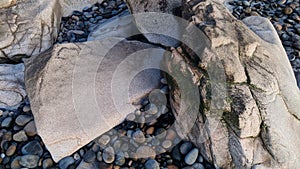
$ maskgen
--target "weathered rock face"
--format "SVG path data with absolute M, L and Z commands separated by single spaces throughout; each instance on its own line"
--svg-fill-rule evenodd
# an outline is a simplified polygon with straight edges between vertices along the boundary
M 26 96 L 25 88 L 24 83 L 24 64 L 10 65 L 6 64 L 2 64 L 1 66 L 0 64 L 0 73 L 1 71 L 0 78 L 0 107 L 3 108 L 16 108 L 23 100 Z
M 166 65 L 170 72 L 177 75 L 181 74 L 183 78 L 191 76 L 201 95 L 201 106 L 195 124 L 188 134 L 182 136 L 186 139 L 190 140 L 200 147 L 200 153 L 209 161 L 221 168 L 249 168 L 253 167 L 264 168 L 299 168 L 300 164 L 296 160 L 300 158 L 299 140 L 300 126 L 300 92 L 297 86 L 296 81 L 286 55 L 275 30 L 267 19 L 256 17 L 250 17 L 242 22 L 235 19 L 219 1 L 213 0 L 209 0 L 192 5 L 185 3 L 184 13 L 188 20 L 191 15 L 194 25 L 198 25 L 200 29 L 211 42 L 199 51 L 192 51 L 183 46 L 173 50 L 172 60 L 166 60 Z M 191 112 L 184 112 L 179 110 L 181 100 L 180 88 L 176 84 L 171 82 L 172 86 L 171 103 L 176 116 L 187 118 L 191 117 Z M 191 41 L 186 42 L 191 46 L 201 45 L 201 39 L 195 41 L 196 37 Z M 187 66 L 175 67 L 183 62 L 192 63 Z M 186 126 L 182 126 L 177 131 L 183 131 Z M 192 36 L 191 32 L 187 31 L 186 36 Z
M 60 20 L 62 16 L 69 14 L 74 10 L 82 8 L 82 6 L 96 2 L 96 0 L 85 1 L 55 0 L 50 1 L 42 0 L 34 0 L 18 1 L 12 0 L 14 1 L 1 1 L 0 6 L 0 63 L 11 63 L 20 62 L 22 58 L 38 54 L 50 48 L 55 40 L 58 32 Z
M 160 44 L 165 46 L 174 47 L 178 46 L 181 42 L 179 41 L 182 31 L 179 25 L 176 25 L 177 21 L 177 17 L 162 17 L 158 18 L 157 17 L 155 21 L 151 16 L 144 12 L 154 12 L 161 13 L 176 14 L 181 6 L 181 0 L 148 0 L 144 1 L 126 0 L 129 9 L 134 16 L 135 23 L 138 28 L 143 35 L 151 42 L 156 44 Z M 163 36 L 164 34 L 173 35 L 168 37 L 167 36 Z M 157 24 L 162 22 L 163 21 L 165 25 Z M 158 22 L 157 19 L 161 19 Z M 169 28 L 172 26 L 172 29 Z
M 128 41 L 114 38 L 84 43 L 55 45 L 52 50 L 47 51 L 39 56 L 33 57 L 26 61 L 25 81 L 29 98 L 30 99 L 32 111 L 34 115 L 38 133 L 51 153 L 56 162 L 67 155 L 69 155 L 92 140 L 120 123 L 135 108 L 130 104 L 135 102 L 158 86 L 160 78 L 160 72 L 153 70 L 143 72 L 148 65 L 159 65 L 163 55 L 163 51 L 158 49 L 146 51 L 154 46 L 135 41 Z M 134 52 L 142 50 L 142 55 Z M 139 56 L 149 56 L 145 58 Z
M 107 19 L 101 22 L 95 29 L 95 31 L 93 31 L 89 34 L 88 41 L 100 40 L 105 38 L 108 37 L 112 37 L 127 38 L 131 36 L 139 34 L 139 30 L 136 27 L 134 23 L 133 18 L 130 14 L 128 10 L 126 10 L 120 14 L 109 19 Z

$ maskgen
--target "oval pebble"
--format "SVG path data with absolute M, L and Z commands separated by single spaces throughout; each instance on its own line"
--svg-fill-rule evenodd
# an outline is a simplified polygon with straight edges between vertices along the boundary
M 113 162 L 115 159 L 115 153 L 113 148 L 111 147 L 106 147 L 108 148 L 104 149 L 102 156 L 103 157 L 103 161 L 109 164 Z
M 196 162 L 199 152 L 200 151 L 196 148 L 193 149 L 186 155 L 184 160 L 186 164 L 191 165 L 192 165 Z
M 24 126 L 34 118 L 32 116 L 24 115 L 19 115 L 16 119 L 15 121 L 17 125 L 22 126 Z
M 188 153 L 192 148 L 193 146 L 191 142 L 187 142 L 183 143 L 180 147 L 180 153 L 184 155 Z
M 17 144 L 13 143 L 14 144 L 10 145 L 6 151 L 6 155 L 8 156 L 12 156 L 15 152 L 17 148 Z

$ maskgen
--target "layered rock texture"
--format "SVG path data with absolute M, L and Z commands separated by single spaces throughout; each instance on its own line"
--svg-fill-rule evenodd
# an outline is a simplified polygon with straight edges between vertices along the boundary
M 200 111 L 193 127 L 188 134 L 183 137 L 196 143 L 202 150 L 201 154 L 216 166 L 222 168 L 298 168 L 299 151 L 300 145 L 298 144 L 300 125 L 299 117 L 300 113 L 300 92 L 296 85 L 296 81 L 284 50 L 274 28 L 268 20 L 260 17 L 250 17 L 241 22 L 234 18 L 220 2 L 211 0 L 191 5 L 188 1 L 185 5 L 185 17 L 193 19 L 192 23 L 202 31 L 209 40 L 208 45 L 201 51 L 191 51 L 185 45 L 173 50 L 173 59 L 167 60 L 166 64 L 170 71 L 176 74 L 180 74 L 184 77 L 192 76 L 196 85 L 198 86 L 201 100 Z M 193 113 L 180 111 L 180 88 L 173 82 L 171 98 L 174 111 L 177 116 L 189 119 Z M 175 65 L 181 62 L 191 63 L 186 67 L 176 68 Z M 187 44 L 194 46 L 200 45 L 201 40 L 194 40 Z M 184 126 L 181 126 L 180 130 L 184 131 Z M 185 36 L 191 36 L 190 32 Z
M 167 0 L 141 1 L 127 0 L 126 2 L 132 17 L 122 8 L 116 17 L 116 11 L 110 10 L 109 15 L 114 17 L 99 24 L 95 31 L 85 36 L 89 42 L 79 43 L 54 44 L 58 33 L 61 17 L 68 15 L 73 11 L 97 1 L 54 0 L 50 1 L 27 0 L 23 1 L 5 0 L 0 2 L 0 63 L 14 63 L 0 65 L 0 108 L 17 108 L 28 94 L 37 131 L 56 162 L 69 155 L 118 124 L 142 102 L 143 98 L 160 85 L 161 73 L 154 68 L 163 70 L 170 88 L 169 94 L 166 86 L 161 90 L 169 96 L 170 104 L 176 120 L 170 131 L 188 141 L 191 149 L 195 144 L 198 148 L 186 150 L 184 160 L 187 165 L 195 164 L 197 156 L 205 158 L 199 161 L 212 164 L 217 168 L 299 168 L 300 148 L 300 92 L 285 52 L 275 30 L 269 20 L 259 17 L 248 17 L 241 21 L 237 20 L 226 8 L 223 1 L 215 0 L 173 1 Z M 31 116 L 25 122 L 15 121 L 23 126 L 28 122 L 29 127 L 14 134 L 13 139 L 19 142 L 29 139 L 25 135 L 36 136 L 35 127 Z M 140 146 L 137 151 L 140 156 L 156 155 L 149 146 Z M 36 156 L 25 156 L 21 159 L 23 167 L 30 158 L 37 162 L 33 165 L 26 164 L 32 168 L 36 167 L 38 159 Z M 130 134 L 143 144 L 146 139 L 140 130 Z M 13 118 L 6 116 L 1 125 L 8 128 L 12 125 Z M 116 157 L 106 152 L 103 158 L 106 163 L 112 163 Z M 87 12 L 83 15 L 90 20 L 95 13 L 99 13 L 99 3 L 91 13 Z M 66 157 L 60 165 L 65 166 L 75 162 L 72 157 Z M 145 165 L 151 168 L 159 167 L 157 161 L 149 160 Z M 72 15 L 72 19 L 65 21 L 66 26 L 73 20 L 81 21 L 77 15 Z M 141 34 L 146 38 L 134 39 L 131 35 Z M 163 145 L 170 148 L 170 140 L 175 140 L 175 136 Z M 25 60 L 25 69 L 22 58 L 30 58 Z M 25 112 L 29 112 L 29 108 L 23 108 Z M 140 126 L 145 124 L 145 117 Z M 184 21 L 176 16 L 184 17 Z M 155 104 L 160 102 L 154 99 Z M 148 132 L 154 134 L 153 130 Z
M 136 41 L 128 41 L 114 38 L 109 40 L 109 38 L 104 41 L 96 41 L 78 44 L 61 44 L 55 45 L 53 49 L 27 60 L 25 73 L 27 90 L 36 122 L 37 129 L 39 134 L 52 154 L 55 162 L 70 154 L 105 132 L 109 130 L 123 121 L 127 115 L 135 110 L 131 105 L 139 103 L 140 99 L 148 94 L 149 92 L 158 87 L 161 78 L 160 71 L 156 70 L 140 71 L 139 67 L 144 67 L 150 64 L 159 65 L 162 59 L 163 51 L 159 50 L 152 50 L 142 53 L 149 56 L 145 58 L 135 57 L 131 60 L 126 57 L 140 50 L 146 50 L 155 46 Z M 120 73 L 114 72 L 119 69 Z

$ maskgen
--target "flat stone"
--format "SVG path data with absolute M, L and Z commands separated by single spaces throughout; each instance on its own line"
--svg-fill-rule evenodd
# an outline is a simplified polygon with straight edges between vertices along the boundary
M 19 126 L 23 126 L 27 124 L 27 123 L 33 119 L 33 117 L 32 116 L 24 115 L 19 115 L 16 119 L 15 121 L 17 125 L 18 123 Z
M 53 49 L 43 54 L 43 57 L 32 57 L 26 61 L 25 81 L 28 94 L 37 129 L 45 144 L 53 157 L 54 162 L 70 154 L 120 123 L 125 119 L 127 115 L 136 109 L 135 105 L 139 102 L 151 91 L 159 86 L 161 77 L 160 72 L 152 68 L 160 68 L 160 63 L 163 57 L 164 51 L 151 45 L 135 41 L 127 41 L 123 39 L 111 38 L 104 41 L 97 41 L 73 44 L 56 44 Z M 46 83 L 40 83 L 43 78 Z M 59 119 L 70 119 L 67 121 L 63 121 Z M 105 123 L 97 123 L 100 121 L 105 121 Z
M 151 147 L 147 146 L 139 146 L 137 150 L 136 149 L 136 153 L 138 157 L 138 158 L 142 158 L 155 157 L 156 155 L 155 149 L 154 151 Z

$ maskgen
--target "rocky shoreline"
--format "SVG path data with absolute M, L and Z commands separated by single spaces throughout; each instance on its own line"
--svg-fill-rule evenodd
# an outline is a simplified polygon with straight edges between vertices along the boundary
M 123 169 L 134 168 L 157 169 L 161 168 L 176 169 L 205 169 L 203 168 L 213 169 L 214 167 L 206 161 L 203 158 L 199 153 L 199 148 L 195 147 L 191 142 L 181 141 L 174 130 L 169 128 L 175 120 L 168 104 L 164 113 L 159 114 L 156 109 L 156 105 L 146 100 L 138 111 L 129 115 L 127 120 L 93 141 L 73 154 L 55 163 L 37 133 L 34 123 L 34 119 L 31 113 L 29 101 L 26 100 L 17 110 L 10 110 L 2 109 L 0 112 L 0 122 L 1 126 L 0 139 L 1 143 L 0 160 L 0 169 L 19 169 L 23 167 L 32 168 L 74 169 L 91 168 Z M 284 0 L 278 1 L 242 1 L 236 0 L 229 3 L 233 7 L 233 15 L 239 19 L 242 19 L 248 16 L 261 16 L 269 18 L 276 29 L 281 39 L 287 53 L 295 74 L 300 89 L 300 35 L 300 12 L 299 1 Z M 92 6 L 81 11 L 74 11 L 72 15 L 62 18 L 60 30 L 56 43 L 73 42 L 82 42 L 86 41 L 90 32 L 94 29 L 96 25 L 126 10 L 127 10 L 126 4 L 122 1 L 119 0 L 115 1 L 105 1 L 101 4 L 97 3 Z M 168 95 L 168 86 L 163 78 L 160 91 L 164 94 Z M 153 158 L 142 158 L 141 154 L 153 154 Z M 154 117 L 158 120 L 148 120 Z M 160 139 L 153 137 L 159 135 Z

